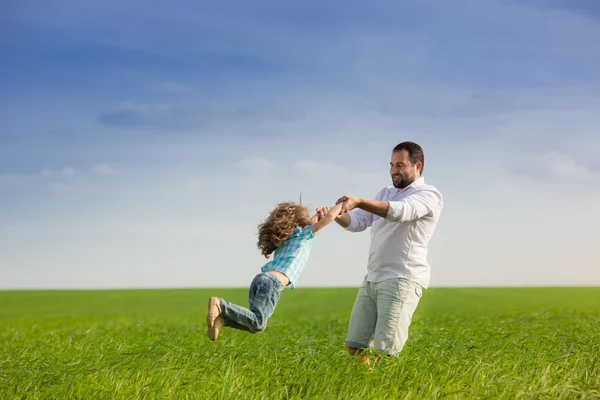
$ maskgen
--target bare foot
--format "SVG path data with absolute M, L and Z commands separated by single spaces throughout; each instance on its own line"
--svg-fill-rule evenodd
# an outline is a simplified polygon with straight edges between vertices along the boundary
M 213 326 L 208 328 L 207 330 L 207 334 L 210 340 L 215 341 L 217 340 L 219 333 L 220 329 L 223 327 L 224 323 L 224 319 L 222 315 L 219 315 L 214 321 Z
M 208 305 L 208 310 L 206 320 L 207 327 L 212 328 L 214 323 L 216 319 L 221 313 L 220 302 L 220 298 L 214 296 L 209 298 Z

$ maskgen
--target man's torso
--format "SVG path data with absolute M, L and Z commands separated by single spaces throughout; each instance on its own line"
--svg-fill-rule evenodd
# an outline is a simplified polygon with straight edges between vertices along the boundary
M 441 203 L 439 209 L 415 220 L 403 222 L 392 222 L 373 214 L 373 221 L 371 227 L 371 241 L 369 253 L 366 280 L 375 282 L 398 277 L 408 278 L 415 281 L 424 287 L 428 287 L 430 276 L 430 267 L 427 260 L 428 244 L 435 230 L 442 208 Z M 416 186 L 410 186 L 402 190 L 391 187 L 384 188 L 377 194 L 377 200 L 386 201 L 402 201 L 422 190 L 439 191 L 430 185 L 423 184 Z

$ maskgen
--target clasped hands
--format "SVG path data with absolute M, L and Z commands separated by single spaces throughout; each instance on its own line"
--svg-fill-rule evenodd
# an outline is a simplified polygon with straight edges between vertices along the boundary
M 343 203 L 340 212 L 336 218 L 341 216 L 358 206 L 360 202 L 360 198 L 354 196 L 348 195 L 344 195 L 337 200 L 335 204 L 336 205 Z M 333 207 L 325 206 L 319 206 L 316 210 L 318 220 L 324 217 L 329 211 Z

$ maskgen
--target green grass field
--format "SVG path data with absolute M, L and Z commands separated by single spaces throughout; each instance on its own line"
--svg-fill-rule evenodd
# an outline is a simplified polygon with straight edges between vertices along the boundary
M 216 343 L 206 338 L 204 322 L 207 297 L 212 294 L 243 304 L 247 303 L 247 290 L 17 291 L 0 292 L 0 399 L 69 398 L 94 399 L 277 398 L 288 399 L 401 399 L 474 398 L 497 399 L 585 399 L 600 398 L 600 288 L 502 289 L 430 289 L 425 292 L 411 326 L 409 341 L 399 357 L 377 365 L 372 372 L 344 353 L 345 332 L 356 289 L 316 289 L 300 288 L 292 292 L 286 291 L 265 331 L 257 335 L 225 329 Z

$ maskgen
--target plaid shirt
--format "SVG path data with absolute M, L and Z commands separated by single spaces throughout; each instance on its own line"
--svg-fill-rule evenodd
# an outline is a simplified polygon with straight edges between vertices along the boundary
M 294 289 L 300 274 L 304 267 L 308 259 L 311 247 L 311 242 L 314 237 L 311 224 L 303 228 L 297 227 L 287 239 L 282 244 L 278 246 L 274 252 L 274 258 L 263 266 L 261 270 L 263 272 L 270 270 L 276 270 L 286 275 L 289 280 L 288 286 L 291 286 L 290 290 Z

